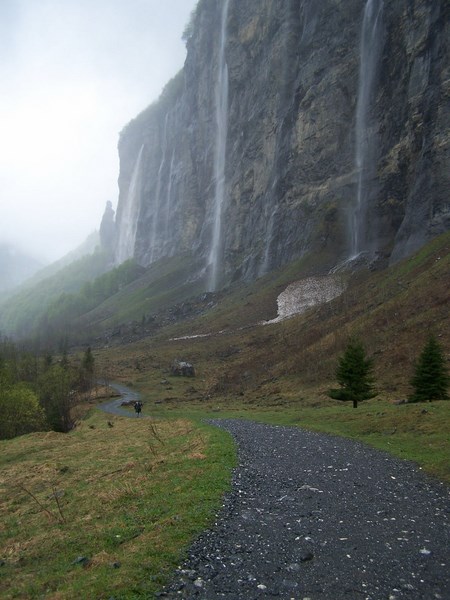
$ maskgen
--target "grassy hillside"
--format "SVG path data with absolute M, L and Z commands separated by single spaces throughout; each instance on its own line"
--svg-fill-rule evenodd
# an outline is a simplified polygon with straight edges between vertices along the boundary
M 84 284 L 91 281 L 109 269 L 109 259 L 102 251 L 97 251 L 92 254 L 84 257 L 67 266 L 34 284 L 28 284 L 0 305 L 0 330 L 3 334 L 27 337 L 34 333 L 39 322 L 44 320 L 48 323 L 48 314 L 49 308 L 56 303 L 62 294 L 77 294 Z
M 135 319 L 128 343 L 106 344 L 103 336 L 94 352 L 97 372 L 106 378 L 122 381 L 142 391 L 145 419 L 124 419 L 94 412 L 70 434 L 45 433 L 28 435 L 0 443 L 0 509 L 6 517 L 0 529 L 1 548 L 0 595 L 5 598 L 47 598 L 51 600 L 87 597 L 126 599 L 155 596 L 194 535 L 212 521 L 228 483 L 235 456 L 230 437 L 201 423 L 206 416 L 230 416 L 303 427 L 360 440 L 405 459 L 414 461 L 431 474 L 450 483 L 450 400 L 421 404 L 394 404 L 408 396 L 414 364 L 430 332 L 434 333 L 450 359 L 449 277 L 450 273 L 450 233 L 435 239 L 414 256 L 384 271 L 342 275 L 347 290 L 333 301 L 277 324 L 261 324 L 276 315 L 276 298 L 290 282 L 323 271 L 323 262 L 315 264 L 311 257 L 262 278 L 251 285 L 238 284 L 219 294 L 202 294 L 199 300 L 190 297 L 201 292 L 201 284 L 185 282 L 190 258 L 172 260 L 153 266 L 77 321 L 92 330 Z M 336 363 L 351 336 L 359 336 L 374 361 L 378 396 L 354 409 L 349 404 L 331 400 L 325 393 L 333 385 Z M 194 378 L 174 377 L 169 369 L 174 359 L 192 361 L 197 372 Z M 158 322 L 148 329 L 152 315 Z M 145 323 L 136 321 L 144 313 Z
M 72 600 L 76 598 L 115 598 L 119 600 L 138 598 L 152 598 L 181 559 L 180 553 L 189 540 L 210 522 L 219 506 L 222 493 L 229 483 L 230 470 L 234 463 L 233 444 L 225 433 L 184 420 L 157 422 L 147 419 L 115 418 L 96 411 L 71 434 L 50 432 L 28 435 L 0 443 L 0 509 L 3 516 L 0 528 L 0 596 L 4 599 L 19 598 L 23 599 Z
M 339 298 L 286 321 L 270 325 L 261 325 L 261 320 L 275 317 L 277 296 L 290 281 L 301 277 L 303 264 L 299 263 L 258 281 L 252 286 L 238 285 L 222 297 L 216 297 L 212 308 L 202 315 L 167 325 L 152 335 L 130 344 L 97 352 L 97 361 L 104 372 L 138 386 L 157 414 L 231 414 L 258 417 L 271 415 L 275 421 L 289 420 L 327 431 L 355 436 L 403 455 L 402 444 L 409 447 L 406 455 L 443 477 L 450 477 L 448 462 L 443 458 L 450 452 L 448 422 L 449 403 L 397 406 L 392 403 L 405 400 L 411 391 L 410 382 L 416 360 L 430 333 L 435 333 L 448 359 L 450 355 L 449 279 L 450 271 L 450 234 L 435 239 L 412 257 L 381 272 L 359 272 L 349 278 L 346 290 Z M 352 336 L 359 337 L 374 360 L 377 396 L 355 411 L 327 396 L 326 391 L 333 386 L 337 361 Z M 170 366 L 175 358 L 190 361 L 196 366 L 197 378 L 190 380 L 170 377 Z M 425 457 L 425 438 L 436 457 Z M 394 432 L 390 440 L 387 432 Z
M 144 320 L 170 307 L 202 293 L 205 289 L 204 280 L 195 278 L 189 281 L 189 273 L 195 272 L 198 267 L 190 256 L 182 256 L 159 261 L 146 269 L 142 269 L 141 275 L 128 284 L 123 286 L 116 293 L 109 296 L 92 310 L 84 314 L 77 322 L 78 327 L 82 329 L 88 327 L 90 331 L 94 330 L 99 334 L 109 328 L 134 321 L 138 326 Z
M 266 326 L 260 323 L 276 316 L 276 297 L 293 281 L 328 271 L 330 256 L 309 256 L 250 284 L 238 283 L 219 293 L 204 294 L 205 284 L 201 278 L 190 278 L 191 273 L 200 273 L 200 267 L 189 255 L 163 260 L 146 269 L 130 264 L 85 282 L 89 274 L 102 266 L 102 256 L 94 255 L 92 266 L 84 259 L 59 276 L 23 293 L 2 307 L 0 330 L 28 331 L 40 323 L 40 337 L 52 335 L 54 339 L 71 332 L 73 342 L 120 349 L 106 349 L 102 359 L 114 378 L 122 371 L 132 380 L 145 376 L 151 384 L 154 365 L 157 379 L 176 357 L 194 362 L 202 380 L 196 382 L 200 398 L 208 397 L 220 403 L 233 401 L 266 406 L 295 403 L 304 397 L 313 402 L 330 403 L 324 392 L 333 381 L 336 362 L 352 335 L 359 337 L 374 360 L 377 385 L 381 397 L 389 401 L 404 399 L 409 391 L 409 378 L 421 347 L 430 333 L 435 333 L 448 356 L 450 350 L 449 309 L 450 237 L 448 233 L 435 239 L 413 256 L 383 271 L 361 271 L 341 274 L 346 290 L 340 297 L 283 322 Z
M 201 270 L 195 259 L 187 255 L 162 260 L 147 268 L 141 267 L 133 261 L 128 261 L 117 267 L 112 268 L 108 258 L 103 252 L 96 251 L 36 283 L 28 285 L 0 305 L 0 333 L 28 340 L 43 340 L 46 346 L 57 346 L 63 338 L 68 345 L 83 344 L 93 344 L 96 338 L 103 335 L 107 340 L 113 328 L 122 327 L 133 331 L 148 320 L 153 323 L 157 314 L 162 312 L 165 319 L 173 306 L 205 292 L 205 281 L 198 274 Z
M 375 272 L 361 271 L 349 277 L 346 291 L 333 301 L 311 309 L 301 315 L 273 325 L 261 325 L 261 321 L 276 316 L 276 298 L 289 282 L 302 277 L 302 263 L 261 279 L 251 286 L 240 285 L 233 288 L 226 295 L 216 297 L 210 310 L 194 318 L 182 319 L 161 329 L 154 335 L 120 349 L 118 361 L 114 349 L 104 352 L 114 372 L 128 371 L 127 377 L 133 379 L 156 364 L 162 369 L 167 368 L 176 356 L 195 362 L 202 381 L 202 393 L 223 400 L 244 392 L 247 401 L 271 404 L 277 396 L 287 401 L 296 401 L 301 394 L 298 390 L 307 390 L 317 399 L 325 400 L 322 392 L 333 381 L 336 362 L 351 336 L 359 337 L 374 360 L 379 393 L 388 400 L 404 399 L 409 390 L 409 376 L 422 345 L 430 333 L 435 333 L 448 356 L 450 352 L 450 320 L 449 315 L 450 233 L 436 239 L 414 256 L 383 271 Z M 132 369 L 136 360 L 140 369 Z

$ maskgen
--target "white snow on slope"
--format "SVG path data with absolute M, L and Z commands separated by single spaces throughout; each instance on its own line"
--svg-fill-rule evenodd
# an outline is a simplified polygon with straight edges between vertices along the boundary
M 262 323 L 264 324 L 274 324 L 304 312 L 310 308 L 330 301 L 340 295 L 344 290 L 344 286 L 340 278 L 332 275 L 321 277 L 312 277 L 300 280 L 289 285 L 277 298 L 278 310 L 278 316 L 274 319 Z

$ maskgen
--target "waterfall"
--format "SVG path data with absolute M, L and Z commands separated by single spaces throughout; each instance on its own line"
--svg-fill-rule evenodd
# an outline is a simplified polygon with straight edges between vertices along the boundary
M 172 210 L 172 195 L 173 179 L 175 175 L 174 166 L 175 168 L 175 150 L 173 150 L 170 163 L 166 199 L 165 223 L 164 224 L 164 236 L 165 254 L 168 255 L 170 250 L 170 241 L 169 231 L 170 221 Z
M 367 183 L 373 171 L 373 166 L 374 141 L 369 132 L 370 122 L 370 109 L 377 69 L 382 49 L 382 40 L 383 36 L 382 25 L 383 0 L 367 0 L 364 11 L 361 34 L 359 80 L 356 113 L 355 144 L 355 166 L 357 178 L 355 207 L 351 219 L 351 246 L 352 256 L 355 257 L 363 251 L 366 240 L 366 222 L 369 190 Z
M 216 142 L 215 146 L 214 169 L 215 191 L 213 209 L 213 224 L 209 263 L 211 269 L 209 287 L 210 291 L 215 291 L 219 282 L 219 272 L 221 253 L 222 214 L 225 195 L 225 171 L 228 117 L 228 68 L 225 59 L 226 34 L 229 0 L 224 0 L 222 9 L 217 72 L 217 78 L 215 90 Z
M 274 220 L 277 212 L 277 207 L 272 212 L 269 219 L 268 224 L 266 236 L 266 241 L 263 259 L 262 264 L 259 270 L 259 276 L 263 275 L 270 271 L 271 257 L 271 247 L 273 239 Z
M 119 227 L 119 232 L 116 250 L 116 263 L 119 264 L 134 256 L 134 250 L 139 213 L 141 201 L 141 178 L 143 158 L 144 145 L 142 145 L 138 154 L 133 170 L 123 209 L 120 216 Z
M 150 241 L 151 246 L 150 251 L 150 263 L 159 258 L 157 239 L 161 240 L 161 235 L 158 227 L 160 218 L 161 200 L 162 176 L 166 161 L 167 141 L 167 126 L 169 113 L 166 113 L 164 123 L 162 142 L 162 148 L 161 159 L 158 171 L 154 206 L 152 226 L 151 228 Z

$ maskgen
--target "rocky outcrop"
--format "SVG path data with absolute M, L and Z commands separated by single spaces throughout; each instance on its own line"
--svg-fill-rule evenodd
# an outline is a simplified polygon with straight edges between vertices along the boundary
M 366 104 L 365 130 L 371 149 L 363 169 L 355 163 L 355 133 L 360 77 L 362 24 L 369 0 L 227 0 L 200 0 L 189 27 L 185 68 L 167 85 L 160 99 L 124 128 L 120 138 L 120 194 L 116 220 L 117 232 L 123 230 L 130 185 L 139 155 L 142 162 L 139 188 L 135 197 L 133 254 L 144 267 L 162 257 L 190 253 L 203 259 L 205 278 L 213 267 L 211 247 L 219 240 L 216 258 L 220 275 L 215 288 L 235 279 L 251 279 L 309 253 L 331 256 L 335 263 L 352 255 L 352 227 L 361 227 L 360 250 L 392 261 L 408 255 L 431 237 L 450 227 L 450 119 L 450 9 L 446 0 L 405 0 L 378 2 L 381 22 L 377 30 L 380 52 Z M 217 202 L 220 119 L 226 119 L 223 195 L 218 212 Z M 358 177 L 362 178 L 365 209 L 361 223 L 349 217 L 356 209 Z
M 109 200 L 106 204 L 105 209 L 100 226 L 99 232 L 100 244 L 102 249 L 108 253 L 113 253 L 114 249 L 115 239 L 115 214 L 112 208 L 112 204 Z

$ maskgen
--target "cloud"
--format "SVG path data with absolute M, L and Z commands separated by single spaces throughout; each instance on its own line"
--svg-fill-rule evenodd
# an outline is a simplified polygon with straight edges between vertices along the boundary
M 125 124 L 157 97 L 165 83 L 181 68 L 185 55 L 181 34 L 196 0 L 95 0 L 2 0 L 0 8 L 0 50 L 3 59 L 0 63 L 0 176 L 1 196 L 0 239 L 12 242 L 42 258 L 56 259 L 84 240 L 88 233 L 98 226 L 107 199 L 116 204 L 118 169 L 117 146 L 118 134 Z

